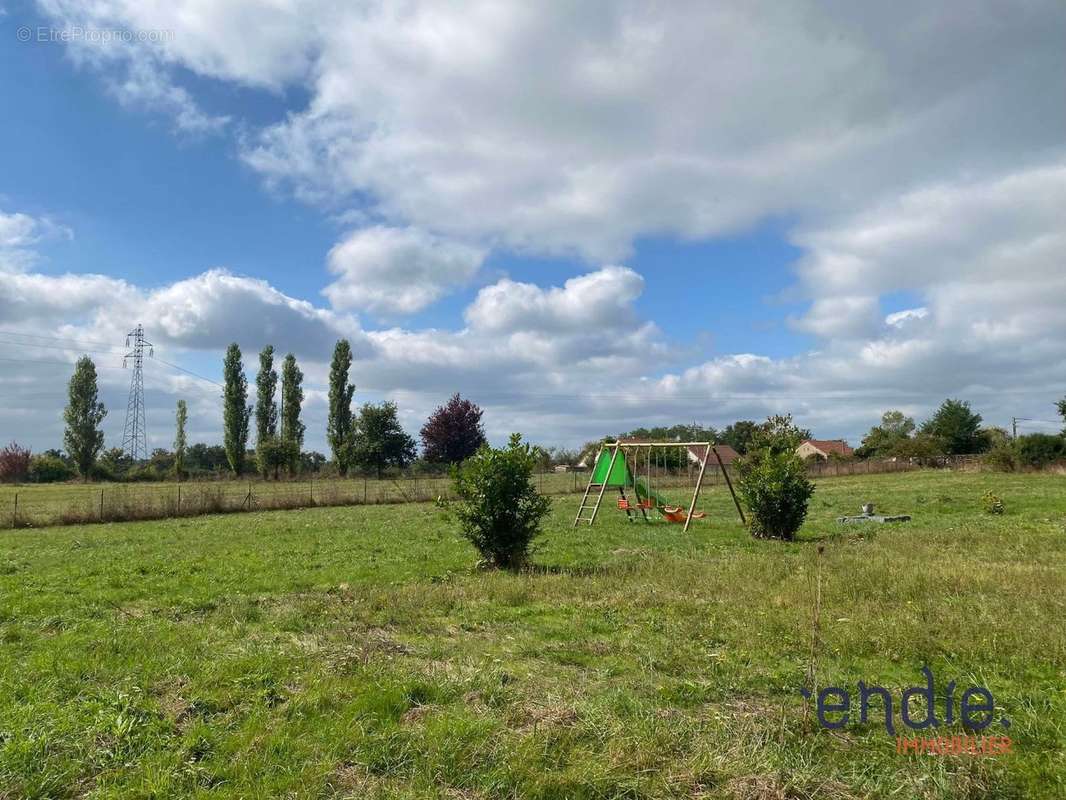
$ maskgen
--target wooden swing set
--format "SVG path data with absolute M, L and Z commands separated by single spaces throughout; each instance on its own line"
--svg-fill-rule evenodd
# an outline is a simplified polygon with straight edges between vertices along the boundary
M 629 521 L 637 521 L 637 511 L 645 522 L 650 521 L 648 512 L 652 511 L 668 522 L 683 523 L 686 532 L 693 520 L 707 516 L 696 508 L 709 459 L 713 454 L 725 480 L 742 523 L 746 521 L 724 463 L 712 442 L 663 442 L 622 440 L 604 443 L 599 451 L 573 525 L 584 523 L 591 526 L 594 522 L 608 487 L 618 489 L 617 508 L 626 512 Z M 674 470 L 680 475 L 682 463 L 687 467 L 690 475 L 694 466 L 698 466 L 688 507 L 670 503 L 661 492 L 670 479 L 670 448 L 678 452 Z M 700 454 L 694 465 L 690 454 Z M 658 492 L 654 485 L 657 479 L 660 485 Z M 627 489 L 632 489 L 632 495 L 627 495 Z

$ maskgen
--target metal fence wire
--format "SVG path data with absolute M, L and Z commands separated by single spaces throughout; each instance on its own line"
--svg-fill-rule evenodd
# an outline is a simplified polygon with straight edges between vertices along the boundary
M 404 475 L 384 478 L 310 478 L 276 481 L 217 480 L 143 484 L 65 484 L 8 486 L 0 487 L 0 528 L 28 527 L 167 518 L 276 509 L 429 502 L 455 499 L 451 478 L 443 476 Z M 808 465 L 809 474 L 815 478 L 905 471 L 918 468 L 919 464 L 903 461 L 818 462 Z M 563 495 L 583 492 L 589 476 L 586 471 L 541 472 L 534 476 L 538 490 L 545 495 Z M 660 486 L 684 486 L 692 483 L 686 469 L 656 477 Z M 708 464 L 704 480 L 705 487 L 725 485 L 719 466 Z M 936 466 L 961 466 L 947 463 Z

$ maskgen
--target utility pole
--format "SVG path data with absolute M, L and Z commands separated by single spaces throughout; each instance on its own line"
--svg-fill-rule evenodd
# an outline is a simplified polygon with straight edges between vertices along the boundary
M 1017 439 L 1017 423 L 1020 421 L 1034 421 L 1028 418 L 1012 417 L 1012 439 Z
M 149 454 L 147 439 L 143 379 L 143 366 L 144 348 L 148 347 L 150 356 L 154 356 L 154 349 L 151 343 L 145 340 L 143 326 L 139 323 L 136 328 L 127 334 L 126 345 L 129 351 L 123 358 L 123 368 L 126 368 L 128 360 L 133 359 L 133 368 L 121 449 L 135 462 L 148 459 Z

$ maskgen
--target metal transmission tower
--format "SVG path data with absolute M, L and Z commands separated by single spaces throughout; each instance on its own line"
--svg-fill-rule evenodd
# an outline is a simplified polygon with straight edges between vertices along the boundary
M 123 357 L 123 368 L 127 366 L 128 360 L 133 359 L 133 368 L 122 445 L 122 450 L 130 456 L 134 462 L 141 460 L 147 460 L 149 455 L 147 439 L 143 381 L 143 367 L 144 347 L 148 347 L 150 356 L 154 356 L 154 349 L 151 343 L 145 340 L 143 326 L 139 325 L 126 336 L 126 346 L 130 351 Z

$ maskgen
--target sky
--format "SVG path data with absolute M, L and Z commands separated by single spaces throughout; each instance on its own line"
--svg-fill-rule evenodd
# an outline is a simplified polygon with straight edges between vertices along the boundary
M 306 375 L 307 447 L 325 451 L 327 361 L 339 337 L 352 342 L 357 403 L 394 400 L 410 433 L 455 391 L 483 405 L 489 438 L 500 443 L 512 430 L 545 445 L 566 447 L 638 427 L 687 422 L 718 426 L 787 411 L 819 438 L 847 438 L 854 446 L 885 410 L 898 408 L 921 419 L 949 396 L 969 400 L 989 425 L 1056 431 L 1054 404 L 1066 391 L 1066 7 L 1060 2 L 929 4 L 630 2 L 305 2 L 238 0 L 0 0 L 0 438 L 40 450 L 61 445 L 66 385 L 74 359 L 88 353 L 99 368 L 108 448 L 121 443 L 131 371 L 122 367 L 127 331 L 142 323 L 155 351 L 144 367 L 150 448 L 172 445 L 175 401 L 188 400 L 190 441 L 221 442 L 220 361 L 229 342 L 240 343 L 251 381 L 263 345 L 295 354 Z

